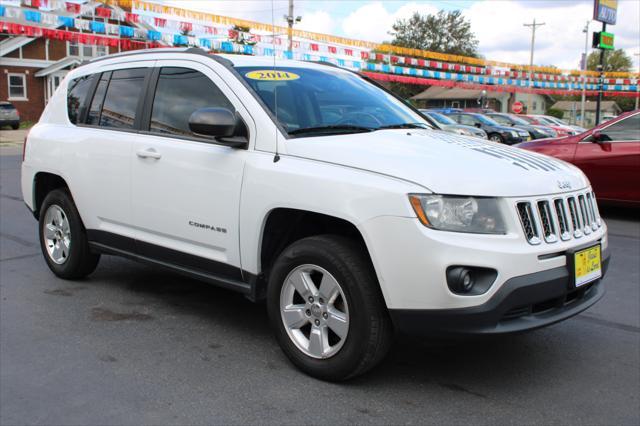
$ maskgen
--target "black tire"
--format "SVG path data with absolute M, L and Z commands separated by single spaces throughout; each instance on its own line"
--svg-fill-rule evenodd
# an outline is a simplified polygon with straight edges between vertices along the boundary
M 101 255 L 92 253 L 91 254 L 85 229 L 79 214 L 74 204 L 70 193 L 65 189 L 56 189 L 47 194 L 40 208 L 39 219 L 39 236 L 41 249 L 46 262 L 49 267 L 54 274 L 61 278 L 70 280 L 83 278 L 92 273 L 96 269 Z M 44 233 L 46 212 L 53 206 L 57 206 L 62 210 L 68 221 L 71 241 L 68 255 L 62 264 L 56 263 L 49 254 Z
M 321 235 L 302 239 L 292 244 L 283 251 L 276 261 L 270 274 L 267 298 L 268 313 L 272 328 L 281 347 L 289 359 L 300 369 L 311 376 L 327 381 L 341 381 L 363 374 L 382 360 L 387 353 L 391 345 L 393 334 L 392 324 L 379 287 L 378 281 L 365 249 L 353 241 L 339 236 Z M 342 346 L 337 353 L 329 358 L 321 359 L 314 358 L 303 353 L 290 338 L 283 323 L 280 308 L 280 294 L 286 278 L 295 268 L 307 264 L 317 265 L 329 272 L 338 282 L 342 289 L 349 307 L 349 320 L 348 333 Z
M 19 128 L 19 124 L 14 124 L 10 126 L 12 127 L 11 128 L 14 130 L 20 129 Z
M 504 138 L 499 134 L 495 133 L 488 135 L 488 139 L 494 142 L 502 143 L 503 144 L 505 143 Z

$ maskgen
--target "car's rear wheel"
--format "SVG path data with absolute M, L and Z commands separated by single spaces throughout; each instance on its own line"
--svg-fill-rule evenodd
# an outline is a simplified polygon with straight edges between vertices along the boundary
M 39 224 L 40 245 L 45 259 L 49 267 L 57 276 L 67 279 L 76 279 L 84 277 L 94 271 L 100 259 L 99 255 L 91 253 L 88 243 L 86 232 L 78 212 L 68 191 L 60 188 L 49 193 L 45 198 L 40 209 Z
M 489 140 L 494 141 L 492 142 L 504 143 L 504 139 L 501 135 L 494 133 L 489 136 Z
M 347 239 L 336 236 L 314 236 L 297 241 L 283 251 L 276 261 L 270 275 L 268 294 L 268 308 L 271 324 L 278 341 L 285 353 L 296 366 L 308 374 L 324 380 L 344 380 L 366 372 L 381 360 L 389 349 L 392 336 L 392 326 L 374 272 L 363 247 Z
M 11 126 L 13 130 L 15 130 L 19 129 L 19 124 L 12 124 Z

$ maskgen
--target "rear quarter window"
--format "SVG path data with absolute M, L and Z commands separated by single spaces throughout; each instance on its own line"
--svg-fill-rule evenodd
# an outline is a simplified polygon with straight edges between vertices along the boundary
M 71 80 L 68 87 L 67 98 L 68 117 L 72 124 L 76 124 L 80 121 L 82 114 L 83 108 L 86 108 L 87 103 L 87 99 L 95 75 L 88 75 L 90 76 L 85 76 Z

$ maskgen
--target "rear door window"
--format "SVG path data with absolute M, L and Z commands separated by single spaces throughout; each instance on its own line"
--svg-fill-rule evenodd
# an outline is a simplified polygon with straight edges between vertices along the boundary
M 136 112 L 138 108 L 138 104 L 142 101 L 145 77 L 147 73 L 147 68 L 140 68 L 136 69 L 130 69 L 113 71 L 107 89 L 98 124 L 102 127 L 121 129 L 133 129 L 135 124 Z
M 100 79 L 91 102 L 88 114 L 87 113 L 86 124 L 98 126 L 100 119 L 100 115 L 102 108 L 106 91 L 110 76 L 111 72 L 106 72 L 101 75 Z
M 613 142 L 618 141 L 640 141 L 640 113 L 639 113 L 615 123 L 604 129 L 601 132 L 605 139 Z
M 190 115 L 198 109 L 207 107 L 224 108 L 234 111 L 234 107 L 212 80 L 202 73 L 193 69 L 178 67 L 165 67 L 161 69 L 156 87 L 152 110 L 149 130 L 156 133 L 171 134 L 175 135 L 192 136 L 188 123 Z
M 71 123 L 76 124 L 82 119 L 82 109 L 85 108 L 88 103 L 87 97 L 88 97 L 95 75 L 89 75 L 78 78 L 72 80 L 68 87 L 67 102 L 68 112 L 68 116 Z

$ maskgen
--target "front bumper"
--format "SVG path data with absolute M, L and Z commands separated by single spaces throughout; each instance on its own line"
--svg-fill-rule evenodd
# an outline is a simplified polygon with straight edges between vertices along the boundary
M 547 326 L 569 318 L 585 310 L 601 299 L 605 292 L 604 285 L 601 279 L 577 289 L 570 288 L 570 274 L 567 266 L 511 278 L 484 304 L 466 308 L 438 310 L 401 310 L 393 309 L 389 311 L 395 327 L 400 333 L 414 335 L 443 335 L 452 336 L 502 334 L 521 332 Z M 603 278 L 608 268 L 610 256 L 606 251 L 603 255 Z

